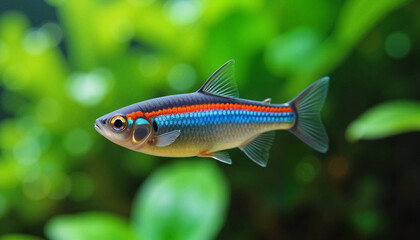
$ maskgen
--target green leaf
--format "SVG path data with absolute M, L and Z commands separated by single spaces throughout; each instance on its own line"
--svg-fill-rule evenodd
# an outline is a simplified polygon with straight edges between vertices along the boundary
M 293 76 L 282 86 L 281 95 L 290 98 L 294 97 L 292 93 L 296 93 L 303 89 L 317 78 L 327 75 L 341 64 L 360 41 L 377 24 L 388 15 L 411 0 L 380 0 L 376 1 L 366 0 L 346 0 L 336 22 L 336 26 L 332 32 L 331 36 L 317 46 L 317 51 L 310 54 L 299 63 L 301 69 L 295 68 L 300 71 L 294 71 L 295 76 Z
M 104 213 L 91 212 L 81 214 L 62 216 L 56 217 L 49 222 L 46 227 L 46 236 L 52 240 L 90 240 L 94 239 L 109 240 L 113 240 L 117 239 L 122 240 L 135 240 L 136 238 L 132 232 L 128 222 L 121 218 L 112 214 Z
M 213 239 L 219 231 L 225 219 L 225 212 L 228 201 L 228 194 L 227 183 L 214 163 L 209 160 L 194 162 L 190 161 L 177 163 L 161 168 L 150 177 L 138 193 L 134 204 L 133 215 L 133 225 L 139 235 L 148 240 L 150 239 L 157 240 L 163 239 L 180 240 L 194 240 Z
M 37 237 L 28 235 L 20 234 L 9 234 L 0 237 L 0 240 L 42 240 L 42 239 Z
M 300 71 L 304 71 L 307 66 L 302 63 L 303 59 L 308 59 L 315 53 L 320 43 L 320 36 L 317 32 L 310 28 L 305 28 L 296 28 L 275 38 L 266 49 L 266 62 L 267 66 L 271 71 L 279 76 L 290 74 Z
M 356 44 L 363 35 L 385 16 L 397 8 L 408 2 L 408 0 L 382 0 L 378 1 L 364 0 L 348 0 L 344 6 L 337 26 L 337 38 L 338 38 L 345 43 L 353 45 Z
M 412 101 L 394 101 L 392 102 L 384 103 L 369 110 L 358 119 L 350 124 L 346 133 L 348 140 L 355 141 L 362 139 L 377 139 L 411 131 L 420 131 L 420 103 Z

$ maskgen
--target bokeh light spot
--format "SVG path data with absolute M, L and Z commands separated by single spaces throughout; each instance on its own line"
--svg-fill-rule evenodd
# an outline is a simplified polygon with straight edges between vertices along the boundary
M 34 181 L 40 177 L 41 173 L 41 168 L 38 162 L 36 162 L 36 163 L 24 166 L 19 166 L 16 170 L 16 175 L 21 182 L 30 182 Z
M 201 13 L 201 9 L 202 7 L 200 2 L 199 1 L 189 0 L 170 0 L 164 5 L 165 12 L 171 22 L 176 25 L 185 25 L 190 24 L 194 22 L 200 17 Z
M 133 24 L 133 23 L 126 19 L 119 19 L 112 25 L 111 29 L 113 38 L 117 41 L 120 42 L 125 42 L 130 41 L 133 37 L 135 33 L 135 28 Z
M 22 186 L 25 196 L 32 200 L 40 200 L 46 197 L 50 191 L 51 185 L 49 178 L 44 175 L 41 175 L 40 177 L 33 181 L 28 182 L 24 182 Z
M 196 73 L 193 67 L 187 64 L 178 64 L 174 66 L 173 66 L 168 73 L 168 80 L 169 86 L 173 88 L 175 90 L 183 92 L 191 88 L 194 84 L 196 80 Z
M 310 28 L 299 28 L 280 35 L 272 40 L 272 41 L 268 46 L 265 52 L 265 59 L 268 69 L 276 74 L 294 73 L 304 68 L 306 60 L 312 56 L 319 47 L 321 41 L 320 38 L 319 33 Z
M 314 167 L 310 164 L 305 162 L 302 162 L 296 165 L 295 173 L 298 179 L 303 182 L 310 182 L 314 179 L 315 175 L 315 171 Z
M 380 198 L 382 193 L 382 189 L 383 187 L 381 182 L 374 176 L 369 176 L 367 177 L 360 177 L 358 178 L 359 182 L 357 184 L 357 189 L 356 193 L 357 201 L 362 205 L 369 205 L 374 203 L 378 201 L 378 198 Z
M 46 50 L 52 45 L 52 41 L 50 36 L 46 30 L 41 28 L 39 29 L 33 29 L 29 31 L 28 32 L 23 39 L 23 42 L 22 42 L 24 50 L 28 53 L 32 55 L 37 55 L 41 54 Z
M 70 178 L 66 175 L 65 174 L 57 173 L 54 177 L 52 182 L 51 183 L 51 190 L 48 196 L 50 198 L 54 200 L 60 200 L 65 198 L 70 193 L 71 189 L 71 182 Z
M 63 31 L 61 27 L 61 26 L 56 23 L 52 22 L 48 22 L 48 23 L 43 24 L 40 29 L 43 31 L 47 32 L 49 35 L 50 45 L 52 46 L 56 46 L 62 41 L 63 37 Z
M 370 235 L 376 232 L 380 227 L 380 218 L 378 212 L 371 210 L 358 210 L 353 212 L 352 217 L 352 222 L 355 229 L 358 233 L 366 235 Z
M 411 41 L 407 34 L 399 32 L 396 32 L 391 34 L 386 38 L 385 43 L 385 50 L 388 55 L 393 58 L 398 59 L 404 58 L 410 51 L 411 47 Z
M 318 159 L 314 157 L 307 157 L 303 159 L 296 165 L 295 170 L 295 175 L 297 179 L 304 183 L 308 183 L 313 181 L 319 172 L 320 164 Z
M 36 116 L 41 122 L 46 123 L 53 123 L 57 121 L 61 114 L 61 107 L 57 101 L 53 99 L 49 98 L 44 98 L 37 104 L 36 109 Z
M 349 161 L 343 157 L 333 157 L 329 162 L 327 166 L 327 170 L 330 175 L 334 178 L 339 179 L 345 178 L 348 174 L 350 168 L 349 163 Z
M 86 74 L 80 73 L 76 73 L 69 77 L 68 84 L 68 90 L 71 97 L 82 105 L 90 107 L 95 106 L 100 103 L 108 92 L 112 87 L 113 82 L 113 78 L 112 74 L 109 70 L 102 68 L 96 69 L 91 72 Z
M 46 150 L 50 147 L 51 141 L 51 135 L 49 131 L 47 129 L 40 125 L 33 125 L 35 126 L 28 127 L 27 130 L 27 134 L 32 137 L 36 139 L 40 147 L 41 147 L 41 151 L 45 151 Z
M 26 136 L 20 141 L 15 145 L 14 149 L 13 154 L 15 158 L 20 164 L 25 165 L 29 165 L 35 163 L 39 158 L 41 154 L 41 148 L 38 142 L 31 136 Z
M 64 145 L 67 152 L 73 155 L 78 156 L 85 154 L 91 147 L 92 143 L 91 135 L 86 130 L 82 129 L 74 129 L 69 132 L 66 136 L 64 141 Z

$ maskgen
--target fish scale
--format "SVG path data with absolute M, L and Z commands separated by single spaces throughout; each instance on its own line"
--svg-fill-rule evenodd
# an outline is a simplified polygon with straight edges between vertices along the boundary
M 179 151 L 181 154 L 187 147 L 191 151 L 195 151 L 195 156 L 203 151 L 204 145 L 207 152 L 216 152 L 221 150 L 227 146 L 235 146 L 247 140 L 256 134 L 265 131 L 290 128 L 294 121 L 294 112 L 267 112 L 244 110 L 232 110 L 216 109 L 218 110 L 198 111 L 186 113 L 168 114 L 169 115 L 162 114 L 150 119 L 155 122 L 159 128 L 157 132 L 158 135 L 178 129 L 185 133 L 173 144 L 167 153 L 173 154 Z M 270 107 L 271 111 L 275 111 L 286 106 L 282 105 L 277 107 Z M 155 147 L 151 150 L 162 151 L 159 147 Z M 243 106 L 238 99 L 237 106 Z M 193 104 L 189 108 L 195 108 Z
M 329 78 L 322 78 L 311 85 L 291 101 L 281 104 L 271 104 L 271 98 L 264 101 L 256 101 L 239 98 L 237 89 L 233 79 L 233 69 L 234 63 L 232 59 L 226 63 L 213 74 L 197 92 L 191 93 L 160 97 L 133 104 L 110 113 L 96 120 L 95 129 L 104 136 L 113 142 L 130 149 L 152 155 L 170 157 L 189 157 L 193 156 L 210 157 L 226 163 L 232 162 L 226 150 L 234 148 L 239 148 L 252 160 L 261 166 L 266 166 L 268 159 L 268 152 L 274 138 L 273 130 L 288 130 L 317 151 L 326 152 L 328 148 L 328 137 L 320 119 L 320 112 L 326 97 L 329 82 Z

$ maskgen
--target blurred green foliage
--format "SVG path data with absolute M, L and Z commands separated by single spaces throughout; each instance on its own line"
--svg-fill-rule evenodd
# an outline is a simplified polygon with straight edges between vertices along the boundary
M 1 235 L 0 240 L 41 240 L 41 238 L 36 237 L 27 235 L 19 234 L 8 234 L 10 235 L 2 236 Z
M 73 216 L 60 216 L 51 220 L 46 227 L 46 234 L 49 239 L 55 239 L 66 240 L 77 239 L 81 240 L 98 239 L 110 240 L 114 239 L 129 240 L 134 240 L 136 239 L 128 223 L 120 217 L 107 213 L 88 212 L 90 213 L 84 213 Z
M 207 162 L 193 162 L 188 161 L 167 167 L 158 171 L 145 182 L 135 201 L 133 212 L 134 227 L 138 233 L 138 236 L 148 239 L 171 239 L 176 240 L 213 239 L 219 231 L 223 223 L 228 199 L 228 193 L 227 184 L 219 171 L 214 165 Z
M 51 220 L 46 227 L 46 234 L 51 240 L 119 239 L 124 240 L 147 239 L 212 239 L 218 232 L 222 225 L 228 198 L 226 183 L 220 172 L 214 165 L 207 162 L 183 162 L 170 165 L 158 170 L 146 181 L 136 197 L 133 210 L 131 228 L 127 221 L 108 213 L 97 213 L 93 212 L 80 214 L 73 216 L 60 216 Z
M 420 74 L 415 64 L 419 56 L 419 2 L 406 0 L 280 0 L 236 0 L 232 1 L 208 0 L 1 0 L 0 14 L 0 235 L 20 233 L 51 239 L 210 239 L 297 239 L 390 238 L 412 238 L 419 229 L 410 214 L 420 213 L 406 206 L 417 205 L 420 193 L 404 186 L 420 186 L 420 166 L 415 162 L 418 136 L 406 135 L 376 142 L 360 142 L 349 144 L 346 140 L 376 139 L 418 129 L 418 103 L 414 101 L 390 101 L 397 99 L 420 99 L 418 81 Z M 242 98 L 261 99 L 271 97 L 275 103 L 288 101 L 317 78 L 327 75 L 332 77 L 330 92 L 323 113 L 323 118 L 331 139 L 331 151 L 326 155 L 317 154 L 289 134 L 278 133 L 267 169 L 261 169 L 239 152 L 232 151 L 233 166 L 226 166 L 209 159 L 182 161 L 155 157 L 129 151 L 112 144 L 94 131 L 93 124 L 96 117 L 132 103 L 160 96 L 195 91 L 214 70 L 232 57 L 237 61 L 236 76 Z M 27 235 L 0 236 L 0 240 L 38 239 Z M 389 102 L 373 108 L 358 118 L 366 109 L 385 101 Z M 133 196 L 140 185 L 142 190 Z
M 382 104 L 371 109 L 365 113 L 358 119 L 351 124 L 347 130 L 347 138 L 352 141 L 363 139 L 377 139 L 411 131 L 420 131 L 420 105 L 418 102 L 410 101 L 394 101 Z

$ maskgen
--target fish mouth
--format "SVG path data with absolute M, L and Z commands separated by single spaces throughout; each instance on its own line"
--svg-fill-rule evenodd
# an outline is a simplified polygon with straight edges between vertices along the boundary
M 101 134 L 103 135 L 104 132 L 102 128 L 101 129 L 101 124 L 97 122 L 99 121 L 97 119 L 94 125 L 95 130 Z

